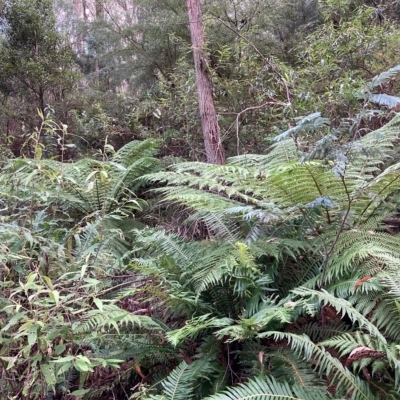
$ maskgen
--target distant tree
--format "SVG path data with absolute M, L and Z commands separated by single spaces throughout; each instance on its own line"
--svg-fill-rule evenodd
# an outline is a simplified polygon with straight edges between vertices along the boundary
M 30 105 L 34 104 L 43 112 L 47 104 L 62 100 L 66 90 L 71 88 L 74 82 L 73 63 L 73 55 L 68 44 L 63 39 L 56 29 L 56 18 L 53 11 L 53 0 L 11 0 L 4 2 L 0 11 L 0 23 L 2 30 L 2 39 L 0 47 L 0 74 L 1 78 L 0 91 L 8 95 L 16 95 L 27 101 Z

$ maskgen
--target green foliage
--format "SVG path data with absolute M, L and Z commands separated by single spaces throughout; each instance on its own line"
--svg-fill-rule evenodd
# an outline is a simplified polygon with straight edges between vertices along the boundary
M 269 377 L 264 380 L 260 379 L 260 378 L 253 380 L 234 388 L 230 388 L 227 392 L 208 397 L 207 400 L 241 400 L 250 398 L 258 400 L 283 400 L 288 398 L 296 400 L 307 399 L 313 400 L 326 399 L 331 398 L 324 393 L 312 390 L 308 390 L 300 385 L 291 386 L 277 382 L 273 377 Z
M 7 123 L 2 148 L 12 142 L 17 128 L 12 124 L 24 105 L 17 96 L 23 95 L 29 106 L 39 105 L 39 128 L 21 127 L 20 147 L 14 152 L 28 157 L 0 160 L 0 386 L 4 397 L 39 400 L 72 397 L 87 399 L 303 399 L 398 399 L 400 389 L 399 360 L 400 314 L 398 206 L 400 177 L 399 173 L 398 56 L 398 2 L 353 1 L 203 2 L 209 66 L 226 152 L 233 155 L 223 167 L 203 164 L 185 5 L 176 1 L 98 2 L 82 10 L 78 1 L 65 6 L 72 18 L 57 21 L 57 29 L 71 29 L 78 68 L 71 65 L 71 53 L 56 29 L 50 1 L 5 2 L 2 8 L 4 25 L 1 94 L 8 107 L 1 116 Z M 75 68 L 86 74 L 72 105 L 64 99 L 63 89 L 70 89 Z M 55 112 L 36 103 L 39 99 L 60 106 Z M 21 79 L 29 79 L 29 92 L 22 92 Z M 77 17 L 79 8 L 87 17 Z
M 0 355 L 7 373 L 2 384 L 5 393 L 40 399 L 67 394 L 77 388 L 82 391 L 86 377 L 98 369 L 118 368 L 130 358 L 140 339 L 127 346 L 133 332 L 142 330 L 159 335 L 163 329 L 147 315 L 136 315 L 119 307 L 117 297 L 108 295 L 114 291 L 114 276 L 124 269 L 124 256 L 129 250 L 129 234 L 138 224 L 122 221 L 121 216 L 131 215 L 142 208 L 134 193 L 141 185 L 138 179 L 145 172 L 159 167 L 159 162 L 150 156 L 156 152 L 155 142 L 149 141 L 131 143 L 114 154 L 111 160 L 101 162 L 85 159 L 72 164 L 65 164 L 52 160 L 41 159 L 40 146 L 36 147 L 37 159 L 15 159 L 2 169 L 2 204 L 5 212 L 0 220 L 1 253 L 0 262 L 2 267 L 0 304 L 2 349 Z M 125 280 L 117 286 L 125 287 L 137 281 L 127 273 Z M 19 210 L 26 210 L 26 215 L 17 217 Z M 17 378 L 21 386 L 12 384 Z M 97 192 L 94 196 L 89 192 L 93 189 Z
M 71 107 L 70 96 L 80 75 L 74 65 L 74 56 L 68 39 L 61 34 L 56 25 L 56 18 L 53 8 L 53 0 L 9 0 L 0 9 L 0 23 L 2 27 L 2 33 L 0 41 L 0 94 L 2 105 L 0 113 L 0 142 L 5 143 L 14 156 L 26 155 L 33 156 L 30 147 L 26 145 L 35 134 L 34 129 L 40 122 L 40 118 L 35 116 L 38 108 L 42 116 L 50 110 L 56 122 L 61 126 L 68 123 L 68 111 Z M 59 155 L 63 152 L 61 142 L 54 140 L 47 141 L 43 136 L 43 143 L 50 156 Z M 67 143 L 63 138 L 63 145 Z
M 189 224 L 196 219 L 205 225 L 207 234 L 211 241 L 224 240 L 233 244 L 238 240 L 247 240 L 250 245 L 243 256 L 250 268 L 277 278 L 262 283 L 252 278 L 263 294 L 255 305 L 249 300 L 244 302 L 242 315 L 231 313 L 227 305 L 225 314 L 203 311 L 203 315 L 188 321 L 185 326 L 167 335 L 175 346 L 207 332 L 226 342 L 246 342 L 271 336 L 271 330 L 293 323 L 300 315 L 319 316 L 324 321 L 327 306 L 332 308 L 338 321 L 347 317 L 356 329 L 369 331 L 377 344 L 377 351 L 372 347 L 364 356 L 348 362 L 357 371 L 355 376 L 319 345 L 301 337 L 283 332 L 276 334 L 275 338 L 291 342 L 296 355 L 304 354 L 307 361 L 317 362 L 321 376 L 329 376 L 330 386 L 335 384 L 345 390 L 342 395 L 357 399 L 377 398 L 373 390 L 357 375 L 370 365 L 375 373 L 387 375 L 387 370 L 398 371 L 397 351 L 392 344 L 395 322 L 389 322 L 399 311 L 388 307 L 390 296 L 398 292 L 390 277 L 398 268 L 398 235 L 384 233 L 382 222 L 396 210 L 389 205 L 398 198 L 398 164 L 390 164 L 390 158 L 397 140 L 399 118 L 395 117 L 390 123 L 357 141 L 338 145 L 326 160 L 286 161 L 282 155 L 288 147 L 289 138 L 277 142 L 269 156 L 249 156 L 235 157 L 225 166 L 209 166 L 199 163 L 186 163 L 174 165 L 167 170 L 147 176 L 148 182 L 162 182 L 165 186 L 155 191 L 162 194 L 165 202 L 190 210 Z M 193 283 L 203 301 L 207 299 L 206 293 L 214 291 L 213 287 L 231 288 L 233 298 L 240 299 L 240 284 L 229 285 L 233 278 L 237 280 L 241 276 L 227 265 L 236 266 L 233 258 L 226 264 L 212 263 L 210 270 L 199 261 L 190 266 L 191 274 L 188 283 Z M 346 349 L 346 341 L 350 334 L 344 335 L 326 342 L 337 348 Z M 391 290 L 386 291 L 380 282 L 380 273 Z M 309 242 L 311 246 L 296 244 L 296 240 Z M 292 129 L 298 136 L 302 134 L 302 122 L 298 131 Z M 393 377 L 397 389 L 398 377 L 395 372 Z M 369 315 L 375 308 L 379 309 L 379 314 Z M 278 299 L 273 297 L 273 289 L 277 290 Z M 391 339 L 384 333 L 387 328 Z M 246 292 L 245 296 L 252 296 L 252 292 Z M 164 248 L 175 248 L 169 244 Z M 219 304 L 220 300 L 207 308 Z M 371 148 L 371 142 L 377 143 Z
M 74 75 L 72 71 L 72 53 L 69 47 L 63 42 L 63 38 L 57 33 L 55 26 L 55 16 L 52 9 L 53 1 L 22 0 L 24 1 L 7 1 L 2 9 L 1 18 L 3 29 L 3 39 L 0 47 L 1 59 L 0 69 L 3 82 L 2 91 L 9 94 L 14 92 L 21 93 L 29 93 L 27 100 L 35 99 L 37 106 L 43 113 L 46 104 L 50 102 L 50 91 L 57 88 L 57 93 L 53 92 L 55 96 L 62 96 L 63 91 L 71 88 L 74 80 Z

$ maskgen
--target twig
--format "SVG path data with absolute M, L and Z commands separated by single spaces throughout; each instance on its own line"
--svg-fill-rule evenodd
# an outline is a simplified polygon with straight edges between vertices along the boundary
M 327 269 L 329 258 L 339 240 L 340 236 L 343 231 L 349 215 L 351 210 L 351 208 L 354 198 L 351 198 L 350 193 L 347 186 L 344 173 L 341 177 L 342 182 L 348 199 L 348 206 L 346 211 L 343 217 L 335 238 L 330 248 L 325 255 L 322 269 L 321 286 L 324 286 Z
M 240 154 L 239 143 L 240 142 L 239 135 L 239 120 L 241 116 L 245 113 L 249 111 L 260 109 L 268 105 L 272 105 L 281 104 L 278 102 L 273 102 L 269 101 L 262 104 L 263 105 L 255 106 L 248 107 L 238 113 L 237 112 L 236 121 L 236 128 L 237 148 L 237 152 L 238 156 Z
M 287 84 L 284 78 L 280 72 L 277 69 L 273 63 L 261 53 L 259 49 L 255 46 L 253 42 L 252 42 L 235 29 L 230 26 L 224 21 L 220 18 L 218 17 L 214 17 L 226 27 L 233 32 L 251 46 L 254 50 L 263 60 L 276 74 L 280 79 L 285 88 L 286 94 L 286 99 L 288 104 L 291 104 L 291 98 L 289 89 Z

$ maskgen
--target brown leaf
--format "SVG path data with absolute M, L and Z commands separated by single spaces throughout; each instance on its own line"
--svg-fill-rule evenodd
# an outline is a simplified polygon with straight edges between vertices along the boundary
M 370 348 L 365 346 L 362 346 L 355 348 L 350 354 L 345 364 L 346 368 L 354 362 L 364 358 L 372 358 L 376 359 L 385 358 L 385 353 L 380 351 L 373 350 Z
M 371 276 L 368 276 L 364 277 L 360 279 L 356 282 L 354 288 L 355 286 L 355 290 L 356 289 L 363 283 L 367 281 L 373 277 Z
M 143 379 L 147 377 L 143 374 L 143 373 L 140 366 L 141 365 L 135 364 L 135 369 L 136 371 Z

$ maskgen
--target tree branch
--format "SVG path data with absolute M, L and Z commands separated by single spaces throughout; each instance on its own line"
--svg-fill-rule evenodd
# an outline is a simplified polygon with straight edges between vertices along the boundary
M 251 46 L 254 50 L 273 71 L 279 78 L 285 88 L 287 104 L 291 104 L 291 98 L 290 91 L 286 82 L 283 76 L 277 69 L 273 63 L 265 57 L 255 45 L 247 38 L 235 29 L 230 26 L 224 21 L 221 18 L 213 16 L 226 27 Z

